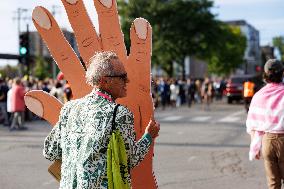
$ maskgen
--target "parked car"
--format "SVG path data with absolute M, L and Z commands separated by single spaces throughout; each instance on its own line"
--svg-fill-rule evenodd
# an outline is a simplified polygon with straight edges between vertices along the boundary
M 259 75 L 235 75 L 231 76 L 227 83 L 225 93 L 227 97 L 227 102 L 230 104 L 235 100 L 239 102 L 240 101 L 243 99 L 243 83 L 249 79 L 251 79 L 255 84 L 255 92 L 257 91 L 263 86 L 264 82 L 263 82 L 261 74 L 257 74 Z

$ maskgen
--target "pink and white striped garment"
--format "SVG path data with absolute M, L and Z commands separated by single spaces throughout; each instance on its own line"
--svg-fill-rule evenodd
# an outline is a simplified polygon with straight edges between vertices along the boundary
M 261 147 L 262 136 L 267 132 L 270 133 L 284 133 L 284 84 L 269 83 L 256 93 L 252 99 L 247 118 L 246 123 L 246 128 L 248 133 L 251 133 L 253 131 L 257 131 L 255 134 L 250 146 L 250 160 L 255 159 L 255 155 L 260 151 Z

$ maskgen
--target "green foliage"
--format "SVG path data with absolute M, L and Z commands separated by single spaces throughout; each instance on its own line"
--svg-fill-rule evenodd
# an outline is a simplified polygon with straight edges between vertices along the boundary
M 35 62 L 34 73 L 35 77 L 36 77 L 41 80 L 43 80 L 48 77 L 51 77 L 49 63 L 42 57 L 38 56 L 35 58 Z
M 283 63 L 284 59 L 284 36 L 277 36 L 279 37 L 274 37 L 273 40 L 273 45 L 278 48 L 281 56 L 281 60 Z
M 146 19 L 150 22 L 153 31 L 152 62 L 159 65 L 170 75 L 172 74 L 172 61 L 182 64 L 186 55 L 195 56 L 204 60 L 209 60 L 210 71 L 216 73 L 222 73 L 226 74 L 243 62 L 242 60 L 243 54 L 239 53 L 243 50 L 243 39 L 235 30 L 231 29 L 215 19 L 215 15 L 212 14 L 210 10 L 213 6 L 213 2 L 209 0 L 153 0 L 149 1 L 141 0 L 118 0 L 118 7 L 121 18 L 122 29 L 125 36 L 126 45 L 128 50 L 130 45 L 129 34 L 129 29 L 134 19 L 138 17 L 142 17 Z
M 209 62 L 208 67 L 209 72 L 214 73 L 220 75 L 227 75 L 231 73 L 233 71 L 242 63 L 243 63 L 243 57 L 246 46 L 246 40 L 245 36 L 243 36 L 239 27 L 230 26 L 223 24 L 220 23 L 220 28 L 219 34 L 216 39 L 215 48 L 211 51 L 212 53 L 210 57 L 209 55 L 208 62 Z
M 212 2 L 205 0 L 194 0 L 190 1 L 172 0 L 167 1 L 163 0 L 153 0 L 149 1 L 141 0 L 129 0 L 128 2 L 121 0 L 117 2 L 121 17 L 122 29 L 125 35 L 125 39 L 128 50 L 130 45 L 129 36 L 129 29 L 133 20 L 138 17 L 142 17 L 146 19 L 151 23 L 153 32 L 153 50 L 152 57 L 153 63 L 161 65 L 163 69 L 170 74 L 172 61 L 182 63 L 186 55 L 204 54 L 204 49 L 208 46 L 207 41 L 211 32 L 207 30 L 212 25 L 214 25 L 214 15 L 210 14 L 210 9 L 212 6 Z
M 6 65 L 5 67 L 0 68 L 0 74 L 2 78 L 6 78 L 6 77 L 10 78 L 14 78 L 18 76 L 19 76 L 19 71 L 17 66 Z

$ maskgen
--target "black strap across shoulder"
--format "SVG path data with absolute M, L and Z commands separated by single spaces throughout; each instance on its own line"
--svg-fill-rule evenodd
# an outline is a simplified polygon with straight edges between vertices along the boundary
M 112 123 L 112 129 L 111 134 L 114 129 L 115 131 L 115 119 L 118 107 L 121 105 L 119 104 L 117 104 L 114 109 Z
M 113 132 L 114 129 L 115 131 L 115 119 L 118 107 L 121 105 L 117 104 L 114 109 L 113 113 L 112 126 L 110 134 L 110 138 Z M 100 151 L 100 153 L 106 153 L 107 149 L 108 148 L 102 148 Z M 109 137 L 107 144 L 108 144 L 110 139 Z

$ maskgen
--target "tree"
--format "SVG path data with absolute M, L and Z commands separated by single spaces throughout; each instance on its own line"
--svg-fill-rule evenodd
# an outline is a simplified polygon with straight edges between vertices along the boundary
M 273 39 L 273 43 L 274 47 L 277 47 L 280 53 L 282 63 L 283 61 L 284 63 L 284 36 L 277 36 L 279 37 L 274 37 Z
M 211 50 L 211 54 L 207 60 L 208 60 L 208 68 L 209 72 L 214 73 L 220 75 L 227 75 L 229 74 L 237 68 L 240 64 L 244 62 L 243 59 L 244 52 L 246 47 L 246 40 L 245 36 L 243 36 L 239 27 L 233 26 L 229 26 L 223 23 L 220 23 L 220 28 L 219 34 L 222 34 L 215 37 L 218 37 L 216 38 L 215 38 L 216 42 L 215 44 L 215 48 Z
M 48 62 L 46 61 L 45 60 L 43 57 L 37 56 L 35 59 L 34 75 L 41 80 L 42 80 L 48 77 L 51 77 L 50 71 L 50 67 Z
M 18 76 L 19 75 L 19 71 L 17 66 L 6 65 L 5 67 L 1 67 L 0 70 L 0 74 L 2 78 L 6 78 L 6 77 L 10 78 L 14 78 Z
M 149 1 L 141 0 L 118 0 L 118 6 L 121 17 L 122 29 L 125 35 L 125 39 L 128 50 L 130 45 L 129 38 L 129 30 L 131 22 L 137 17 L 143 17 L 151 23 L 153 32 L 152 63 L 160 65 L 170 75 L 172 75 L 172 62 L 174 61 L 182 65 L 186 56 L 194 56 L 206 60 L 211 60 L 211 65 L 224 63 L 223 58 L 227 54 L 215 51 L 216 49 L 223 45 L 219 45 L 227 43 L 227 46 L 232 48 L 233 43 L 228 43 L 223 40 L 228 40 L 222 36 L 233 37 L 237 37 L 237 39 L 229 39 L 231 41 L 238 41 L 238 35 L 234 34 L 229 34 L 230 30 L 225 28 L 224 24 L 217 20 L 210 10 L 213 6 L 213 2 L 208 0 L 153 0 Z M 235 66 L 236 61 L 243 57 L 243 54 L 235 60 L 233 60 L 234 64 L 228 64 L 222 68 L 226 68 L 231 65 Z M 236 57 L 230 53 L 227 59 Z M 224 69 L 220 69 L 217 71 L 223 71 L 228 72 Z M 211 69 L 212 73 L 218 69 Z M 239 64 L 244 63 L 241 60 Z M 229 53 L 229 50 L 224 51 Z
M 153 31 L 153 55 L 152 59 L 154 64 L 160 64 L 170 75 L 172 60 L 182 64 L 186 55 L 195 55 L 204 52 L 203 50 L 208 46 L 206 43 L 212 32 L 210 30 L 214 24 L 214 15 L 209 11 L 212 6 L 212 2 L 205 0 L 194 0 L 190 1 L 172 0 L 164 1 L 166 0 L 154 0 L 150 1 L 140 0 L 129 0 L 128 2 L 121 0 L 118 3 L 119 11 L 121 15 L 122 29 L 125 35 L 126 44 L 129 50 L 129 30 L 131 22 L 137 17 L 143 17 L 151 23 Z

